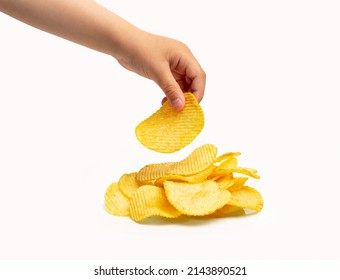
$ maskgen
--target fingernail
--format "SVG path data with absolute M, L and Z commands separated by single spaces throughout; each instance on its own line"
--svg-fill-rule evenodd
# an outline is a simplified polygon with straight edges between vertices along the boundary
M 183 100 L 182 99 L 178 97 L 179 98 L 174 99 L 171 103 L 174 109 L 179 111 L 183 108 L 184 104 Z

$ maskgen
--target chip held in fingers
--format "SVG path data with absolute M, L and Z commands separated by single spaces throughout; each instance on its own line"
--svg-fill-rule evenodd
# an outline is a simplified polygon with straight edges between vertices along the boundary
M 153 216 L 159 216 L 165 219 L 175 219 L 181 216 L 191 217 L 204 216 L 208 218 L 222 218 L 235 217 L 248 214 L 244 210 L 259 212 L 263 207 L 263 199 L 259 191 L 245 184 L 251 179 L 260 179 L 256 169 L 239 167 L 236 158 L 241 153 L 228 153 L 217 156 L 217 148 L 211 144 L 206 144 L 197 148 L 184 159 L 176 162 L 154 163 L 148 164 L 136 172 L 123 174 L 120 178 L 118 183 L 112 183 L 108 188 L 105 194 L 105 208 L 108 213 L 117 216 L 129 216 L 134 222 L 141 222 Z
M 135 132 L 136 136 L 140 143 L 144 145 L 147 148 L 162 153 L 172 153 L 178 151 L 192 142 L 202 130 L 204 126 L 204 113 L 195 96 L 191 93 L 184 93 L 185 99 L 185 107 L 180 111 L 174 110 L 169 101 L 165 101 L 159 110 L 143 121 L 136 127 Z

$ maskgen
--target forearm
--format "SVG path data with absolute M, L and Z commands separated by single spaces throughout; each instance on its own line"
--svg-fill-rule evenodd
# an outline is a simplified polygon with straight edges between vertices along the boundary
M 63 38 L 85 46 L 98 51 L 111 55 L 119 59 L 124 49 L 129 43 L 129 38 L 140 31 L 135 27 L 126 21 L 92 0 L 0 0 L 0 11 L 1 11 L 15 18 L 32 26 Z
M 187 46 L 179 41 L 145 32 L 139 29 L 100 5 L 93 0 L 0 0 L 0 11 L 30 25 L 50 33 L 115 57 L 122 66 L 144 77 L 155 81 L 164 92 L 166 96 L 176 110 L 182 110 L 185 101 L 183 91 L 192 91 L 199 102 L 203 98 L 206 78 L 203 70 Z

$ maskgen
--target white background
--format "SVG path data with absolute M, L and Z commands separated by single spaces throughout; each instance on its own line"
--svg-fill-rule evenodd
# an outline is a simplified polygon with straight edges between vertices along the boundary
M 5 259 L 230 259 L 340 259 L 339 203 L 340 197 L 339 171 L 340 165 L 339 106 L 340 78 L 340 9 L 337 1 L 102 1 L 107 7 L 141 28 L 151 32 L 181 40 L 189 46 L 205 70 L 208 77 L 205 97 L 201 103 L 206 119 L 204 130 L 192 144 L 176 154 L 165 155 L 146 150 L 136 139 L 134 133 L 135 126 L 159 107 L 163 94 L 154 83 L 124 69 L 112 58 L 32 28 L 0 13 L 0 258 Z M 263 194 L 266 205 L 260 214 L 237 218 L 207 220 L 203 219 L 171 221 L 160 219 L 151 219 L 141 225 L 127 218 L 115 217 L 106 213 L 103 207 L 103 197 L 107 186 L 125 173 L 135 171 L 149 163 L 182 159 L 195 148 L 204 143 L 216 144 L 220 152 L 241 151 L 240 165 L 258 169 L 263 179 L 249 183 Z

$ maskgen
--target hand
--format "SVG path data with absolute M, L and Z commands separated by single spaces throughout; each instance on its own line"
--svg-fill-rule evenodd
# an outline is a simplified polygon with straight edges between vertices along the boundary
M 203 98 L 206 78 L 205 73 L 186 45 L 178 41 L 144 32 L 92 0 L 51 0 L 47 1 L 43 0 L 20 1 L 0 0 L 0 10 L 26 23 L 61 37 L 115 57 L 122 66 L 147 78 L 154 80 L 161 88 L 175 109 L 180 111 L 185 103 L 183 92 L 189 91 L 193 93 L 199 102 Z
M 156 82 L 166 95 L 162 102 L 168 99 L 175 110 L 179 110 L 183 109 L 185 102 L 183 92 L 192 92 L 200 103 L 204 94 L 206 79 L 205 73 L 187 46 L 179 41 L 155 35 L 138 30 L 135 34 L 131 36 L 126 45 L 122 47 L 122 55 L 117 59 L 120 64 L 127 69 Z

